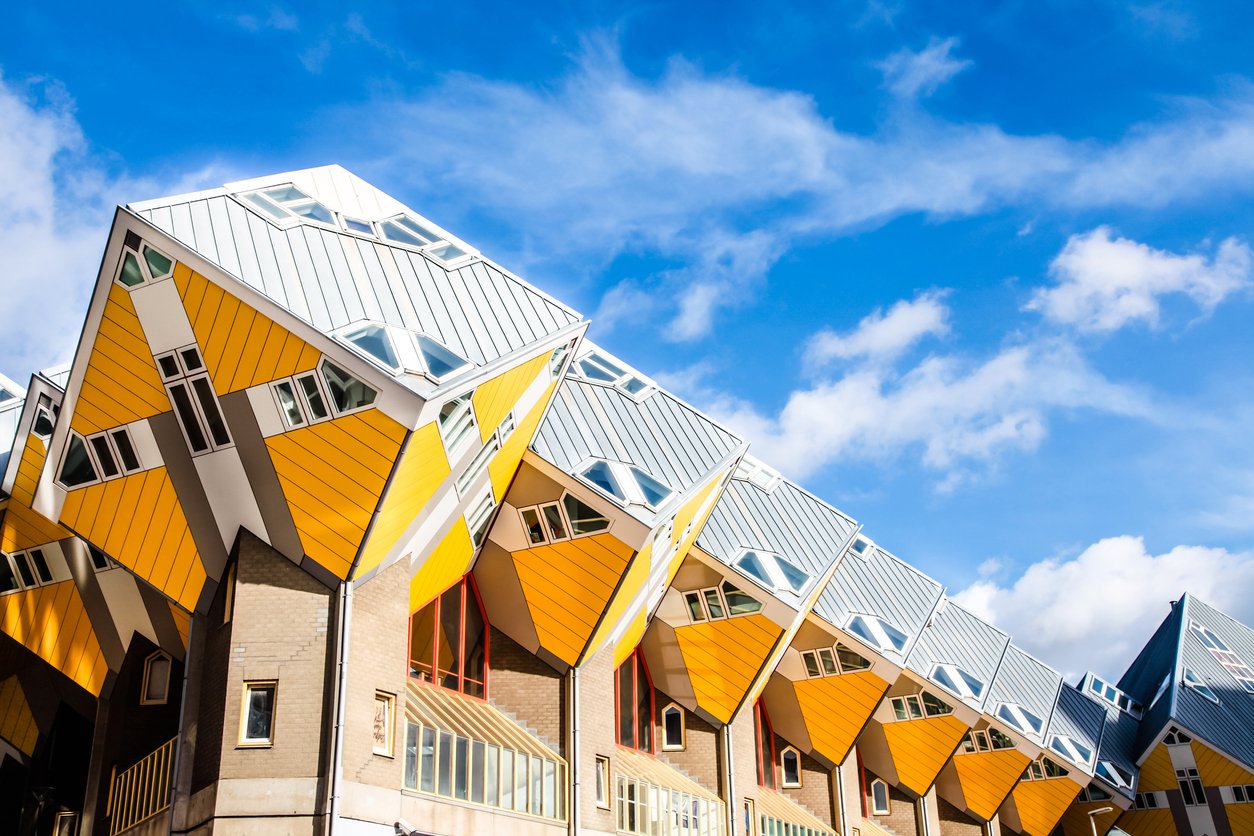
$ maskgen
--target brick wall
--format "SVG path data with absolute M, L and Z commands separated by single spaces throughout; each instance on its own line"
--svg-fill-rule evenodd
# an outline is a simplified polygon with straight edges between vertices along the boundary
M 716 793 L 720 791 L 720 782 L 718 758 L 718 730 L 714 726 L 680 706 L 684 712 L 686 729 L 684 750 L 678 751 L 663 751 L 663 730 L 661 724 L 661 711 L 673 701 L 662 691 L 655 689 L 655 705 L 657 710 L 655 739 L 657 743 L 658 757 L 690 776 L 704 787 Z
M 606 648 L 589 660 L 580 671 L 580 738 L 577 762 L 580 773 L 578 777 L 581 818 L 584 829 L 612 833 L 616 830 L 614 817 L 611 811 L 598 808 L 595 802 L 595 757 L 599 755 L 610 757 L 607 793 L 612 808 L 615 796 L 614 771 L 616 744 L 614 696 L 614 668 L 612 648 Z
M 319 776 L 322 766 L 329 693 L 328 623 L 335 594 L 247 531 L 241 534 L 224 702 L 220 778 L 303 778 Z M 243 682 L 252 680 L 278 680 L 273 747 L 267 748 L 238 748 Z
M 984 831 L 981 824 L 956 807 L 937 795 L 936 799 L 941 831 L 942 836 L 979 836 Z
M 887 816 L 873 815 L 873 807 L 870 795 L 870 786 L 875 777 L 869 770 L 866 774 L 866 807 L 869 818 L 900 836 L 916 836 L 919 832 L 914 799 L 896 787 L 889 784 L 890 812 Z
M 489 652 L 489 700 L 500 709 L 512 715 L 558 753 L 565 756 L 565 737 L 563 733 L 564 701 L 563 675 L 511 639 L 498 629 L 492 627 Z
M 802 752 L 801 759 L 801 770 L 802 786 L 798 788 L 781 788 L 781 793 L 796 803 L 804 807 L 817 817 L 829 824 L 833 824 L 831 780 L 829 770 L 807 755 Z M 776 747 L 777 757 L 782 750 L 790 744 L 776 734 Z M 782 784 L 782 770 L 780 774 Z
M 404 756 L 404 713 L 407 670 L 409 602 L 409 575 L 407 562 L 401 560 L 354 590 L 347 660 L 348 677 L 342 761 L 346 780 L 395 789 L 401 788 Z M 395 697 L 392 724 L 393 741 L 392 756 L 374 754 L 374 721 L 376 695 L 379 691 Z
M 194 735 L 195 743 L 191 788 L 192 794 L 207 787 L 217 780 L 221 764 L 228 667 L 231 642 L 231 625 L 224 622 L 226 583 L 225 579 L 208 614 L 193 616 L 193 630 L 204 639 L 199 676 L 199 710 L 197 716 L 186 720 L 186 734 Z

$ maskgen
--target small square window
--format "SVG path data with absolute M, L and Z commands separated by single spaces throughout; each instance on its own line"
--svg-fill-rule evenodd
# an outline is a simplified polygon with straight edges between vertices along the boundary
M 374 754 L 393 757 L 393 721 L 396 696 L 385 692 L 376 692 L 374 706 L 374 711 L 372 733 L 372 750 Z
M 244 682 L 239 743 L 240 746 L 266 747 L 273 745 L 274 737 L 277 682 Z

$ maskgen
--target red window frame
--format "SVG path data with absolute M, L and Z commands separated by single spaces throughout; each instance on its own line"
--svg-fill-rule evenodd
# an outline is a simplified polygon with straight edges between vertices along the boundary
M 615 734 L 619 744 L 651 755 L 656 752 L 656 703 L 654 686 L 644 658 L 638 647 L 615 671 L 614 692 Z M 622 733 L 621 698 L 623 673 L 630 667 L 631 681 L 629 685 L 632 694 L 631 705 L 631 740 L 624 740 Z M 648 734 L 647 747 L 641 745 L 640 732 L 641 727 L 639 714 L 640 700 L 637 695 L 637 678 L 642 671 L 648 698 Z
M 490 637 L 491 627 L 473 576 L 468 573 L 410 616 L 410 627 L 407 639 L 407 675 L 416 681 L 435 685 L 459 692 L 472 698 L 486 700 L 489 692 L 490 666 Z M 458 626 L 457 670 L 446 670 L 440 667 L 438 634 L 440 629 L 444 598 L 449 591 L 460 586 Z M 466 621 L 467 607 L 472 603 L 476 608 L 483 626 L 483 677 L 482 682 L 467 675 L 466 641 L 467 637 Z M 432 643 L 431 656 L 422 666 L 422 670 L 415 675 L 414 664 L 417 660 L 413 657 L 413 620 L 431 609 L 434 634 Z M 481 685 L 482 695 L 467 692 L 466 682 Z M 446 678 L 454 678 L 454 684 L 446 684 Z
M 777 762 L 777 755 L 775 743 L 775 737 L 766 708 L 762 701 L 758 700 L 754 705 L 755 749 L 755 758 L 757 762 L 758 780 L 759 785 L 773 790 L 778 789 Z M 769 757 L 766 764 L 763 763 L 763 756 L 767 750 L 769 746 Z

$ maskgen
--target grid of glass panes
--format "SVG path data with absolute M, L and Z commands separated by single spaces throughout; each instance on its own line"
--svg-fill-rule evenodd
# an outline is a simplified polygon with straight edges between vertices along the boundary
M 801 655 L 805 665 L 807 677 L 812 678 L 840 675 L 870 669 L 871 662 L 842 644 L 838 643 L 833 647 L 825 647 L 814 650 L 803 651 Z
M 619 775 L 617 779 L 617 831 L 647 836 L 720 836 L 723 832 L 723 806 L 721 802 Z
M 1238 682 L 1247 693 L 1254 693 L 1254 671 L 1213 632 L 1204 626 L 1194 622 L 1190 622 L 1191 628 L 1216 659 Z
M 761 827 L 759 832 L 760 836 L 833 836 L 834 831 L 810 827 L 789 822 L 771 817 L 764 814 L 760 818 Z
M 477 590 L 471 578 L 467 575 L 411 617 L 409 676 L 422 681 L 429 682 L 482 699 L 486 697 L 487 687 L 489 643 L 488 625 Z
M 911 694 L 890 698 L 890 703 L 893 709 L 896 720 L 914 720 L 926 717 L 934 717 L 947 715 L 953 713 L 953 708 L 927 691 L 922 691 L 917 694 Z
M 407 723 L 404 774 L 404 786 L 412 790 L 508 811 L 557 820 L 566 820 L 566 765 L 554 760 L 464 736 L 412 721 Z

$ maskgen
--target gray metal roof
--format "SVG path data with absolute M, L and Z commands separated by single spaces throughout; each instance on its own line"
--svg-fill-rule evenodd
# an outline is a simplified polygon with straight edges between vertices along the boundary
M 1010 703 L 1019 705 L 1041 719 L 1043 723 L 1043 730 L 1048 728 L 1062 682 L 1060 674 L 1012 643 L 1008 648 L 995 677 L 986 703 L 988 713 L 995 714 L 1000 703 Z
M 1047 746 L 1055 735 L 1067 736 L 1091 750 L 1096 755 L 1099 745 L 1106 718 L 1103 706 L 1089 699 L 1072 687 L 1063 687 L 1059 692 L 1055 709 L 1046 736 Z M 1055 754 L 1054 759 L 1068 763 L 1072 762 Z M 1091 774 L 1095 761 L 1085 767 Z
M 743 478 L 733 478 L 716 505 L 696 542 L 708 554 L 730 566 L 744 548 L 778 553 L 814 578 L 820 578 L 839 556 L 840 550 L 858 527 L 853 520 L 792 482 L 783 479 L 770 491 Z
M 451 270 L 420 251 L 369 236 L 353 234 L 308 222 L 282 229 L 225 192 L 181 196 L 140 204 L 132 211 L 184 245 L 318 329 L 328 333 L 359 320 L 373 320 L 430 336 L 480 366 L 580 320 L 580 315 L 525 282 L 476 257 Z M 340 170 L 364 189 L 374 188 Z M 324 194 L 313 195 L 337 209 Z
M 981 698 L 967 702 L 981 709 L 991 692 L 990 685 L 996 674 L 1002 657 L 1009 643 L 1009 636 L 946 598 L 928 621 L 907 659 L 907 667 L 935 681 L 931 674 L 935 664 L 950 664 L 959 667 L 983 682 L 985 686 Z
M 1113 706 L 1101 704 L 1105 714 L 1097 761 L 1108 761 L 1135 777 L 1136 771 L 1137 739 L 1140 723 L 1136 717 Z M 1112 786 L 1112 788 L 1129 798 L 1134 796 L 1134 786 L 1124 787 Z
M 563 382 L 531 446 L 535 452 L 565 472 L 574 474 L 581 463 L 592 457 L 635 464 L 677 492 L 684 492 L 705 479 L 721 461 L 742 445 L 743 441 L 665 390 L 654 390 L 639 401 L 617 388 L 566 377 Z
M 917 636 L 942 594 L 943 588 L 940 584 L 898 558 L 877 547 L 870 547 L 864 556 L 851 555 L 841 563 L 815 606 L 815 612 L 838 628 L 844 628 L 850 616 L 856 613 L 875 615 L 888 621 L 912 639 Z
M 1195 622 L 1207 628 L 1247 665 L 1254 663 L 1254 631 L 1218 610 L 1187 594 L 1183 600 L 1183 635 L 1180 642 L 1180 664 L 1173 718 L 1192 733 L 1231 756 L 1238 759 L 1248 768 L 1254 768 L 1254 695 L 1247 692 L 1202 642 L 1188 622 Z M 1191 670 L 1202 678 L 1219 699 L 1218 705 L 1195 690 L 1182 684 L 1183 669 Z

